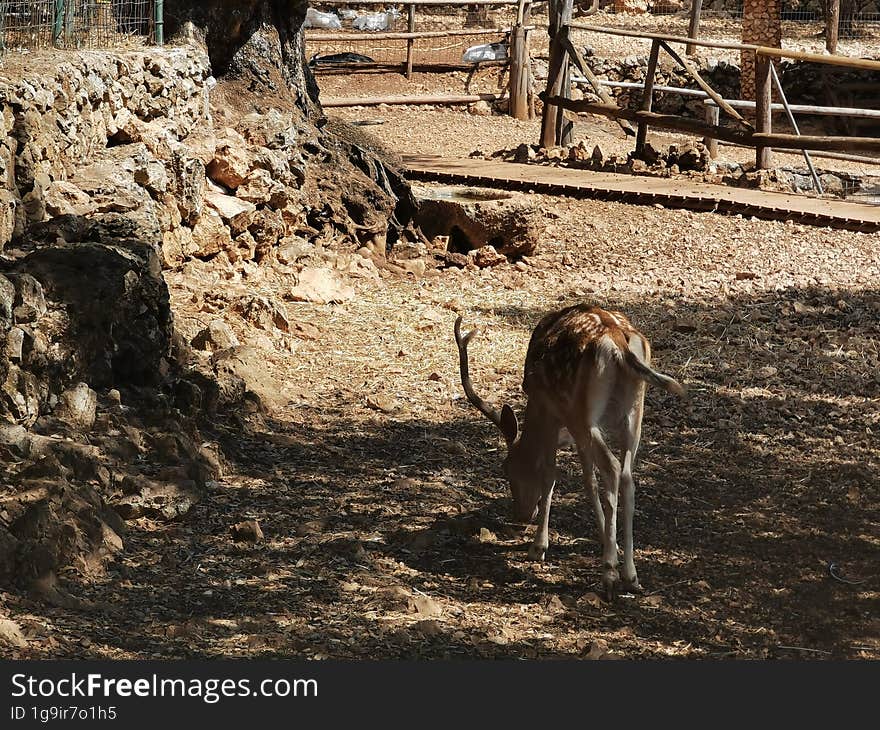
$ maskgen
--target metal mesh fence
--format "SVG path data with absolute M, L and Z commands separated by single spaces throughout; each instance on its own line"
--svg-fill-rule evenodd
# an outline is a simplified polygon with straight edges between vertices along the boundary
M 412 57 L 414 66 L 457 66 L 473 63 L 465 58 L 466 51 L 476 46 L 507 43 L 506 30 L 515 24 L 517 12 L 516 5 L 483 7 L 469 6 L 419 6 L 415 8 L 413 33 L 455 33 L 451 35 L 412 39 Z M 358 20 L 376 12 L 375 8 L 351 11 L 346 7 L 335 6 L 320 9 L 337 16 L 340 27 L 333 29 L 307 28 L 306 33 L 306 51 L 309 58 L 330 56 L 337 54 L 354 54 L 342 58 L 356 62 L 400 66 L 407 60 L 408 39 L 384 39 L 378 33 L 376 38 L 354 38 L 369 34 Z M 399 16 L 380 32 L 406 33 L 410 31 L 405 5 Z M 506 52 L 502 49 L 483 51 L 485 56 L 498 55 L 501 61 Z M 317 68 L 328 68 L 329 64 L 320 63 Z M 486 31 L 498 30 L 493 34 Z
M 637 15 L 641 13 L 659 16 L 689 15 L 692 4 L 689 0 L 610 0 L 603 5 L 606 12 L 621 15 Z M 813 22 L 823 22 L 823 0 L 788 0 L 783 4 L 782 15 L 783 21 L 808 23 Z M 852 0 L 842 8 L 841 21 L 845 23 L 880 23 L 880 4 L 875 0 Z M 715 0 L 711 3 L 704 0 L 701 12 L 701 18 L 741 19 L 743 12 L 743 0 Z
M 152 39 L 154 26 L 155 0 L 0 0 L 0 51 L 33 50 L 53 47 L 64 48 L 91 48 L 114 47 L 135 42 L 145 42 Z

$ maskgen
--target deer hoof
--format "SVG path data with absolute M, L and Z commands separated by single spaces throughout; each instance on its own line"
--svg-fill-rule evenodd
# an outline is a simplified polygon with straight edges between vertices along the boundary
M 620 589 L 625 592 L 636 593 L 643 593 L 643 588 L 639 582 L 638 577 L 635 576 L 631 579 L 622 579 L 620 583 Z
M 532 561 L 539 562 L 544 562 L 545 559 L 546 547 L 541 547 L 533 543 L 529 548 L 528 553 L 528 559 Z
M 612 568 L 608 568 L 603 571 L 602 583 L 606 598 L 608 602 L 613 602 L 617 595 L 620 585 L 619 575 L 617 570 Z

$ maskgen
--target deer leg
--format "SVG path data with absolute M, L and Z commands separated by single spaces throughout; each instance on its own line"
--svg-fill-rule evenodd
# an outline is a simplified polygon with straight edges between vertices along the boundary
M 603 556 L 602 560 L 603 576 L 602 580 L 607 598 L 612 600 L 616 592 L 619 579 L 617 567 L 618 563 L 617 533 L 617 510 L 620 475 L 620 463 L 607 446 L 598 427 L 592 427 L 590 431 L 593 457 L 601 475 L 603 483 L 598 493 L 604 515 L 604 525 Z
M 599 544 L 604 546 L 605 536 L 605 522 L 603 510 L 599 498 L 599 487 L 592 456 L 591 450 L 590 446 L 582 447 L 578 444 L 578 453 L 582 467 L 584 487 L 587 493 L 591 503 L 599 538 Z
M 641 590 L 634 562 L 633 525 L 635 490 L 633 475 L 633 465 L 639 445 L 641 428 L 642 404 L 640 397 L 627 417 L 626 431 L 623 435 L 624 447 L 623 465 L 620 477 L 621 505 L 623 516 L 623 527 L 624 557 L 622 577 L 622 584 L 626 589 L 636 591 Z
M 528 558 L 535 561 L 544 562 L 546 550 L 549 546 L 549 519 L 553 490 L 556 482 L 552 482 L 542 493 L 539 507 L 538 524 L 538 528 L 533 541 L 528 552 Z

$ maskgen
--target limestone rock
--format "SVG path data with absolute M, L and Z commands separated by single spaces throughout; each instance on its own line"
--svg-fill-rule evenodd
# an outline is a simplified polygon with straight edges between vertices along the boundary
M 491 116 L 492 112 L 492 109 L 490 105 L 487 101 L 480 100 L 469 105 L 468 110 L 469 114 L 476 116 Z
M 306 301 L 320 304 L 341 303 L 354 298 L 354 289 L 342 283 L 333 270 L 325 267 L 303 268 L 297 279 L 297 283 L 287 295 L 294 301 Z
M 16 228 L 16 212 L 19 205 L 19 201 L 11 191 L 0 188 L 0 252 L 11 241 Z
M 212 320 L 207 327 L 200 331 L 193 339 L 191 344 L 195 349 L 217 352 L 236 346 L 240 344 L 238 339 L 228 324 L 221 320 Z
M 85 383 L 81 382 L 63 392 L 59 398 L 59 402 L 53 413 L 55 417 L 75 428 L 86 432 L 92 429 L 95 423 L 97 403 L 97 394 Z
M 276 328 L 284 332 L 288 332 L 290 328 L 288 316 L 282 304 L 257 295 L 249 295 L 240 299 L 235 303 L 234 308 L 244 319 L 260 329 L 269 330 Z
M 209 258 L 216 255 L 222 250 L 232 249 L 232 239 L 229 228 L 225 224 L 220 214 L 212 208 L 206 208 L 199 217 L 192 231 L 193 248 L 192 254 L 200 258 Z
M 16 273 L 6 275 L 15 284 L 15 294 L 13 315 L 16 322 L 21 323 L 33 322 L 45 315 L 47 308 L 43 288 L 39 281 L 29 274 Z
M 486 245 L 492 245 L 498 253 L 508 256 L 530 255 L 535 252 L 544 229 L 543 216 L 536 204 L 527 196 L 515 193 L 484 192 L 478 189 L 454 188 L 450 190 L 453 199 L 441 197 L 431 192 L 416 191 L 419 206 L 414 219 L 429 240 L 441 236 L 449 238 L 448 251 L 461 254 Z
M 15 286 L 9 279 L 0 274 L 0 333 L 7 331 L 13 325 L 13 312 L 15 305 Z
M 58 216 L 67 214 L 80 215 L 85 215 L 93 210 L 95 206 L 91 203 L 91 198 L 77 186 L 67 181 L 58 180 L 51 183 L 43 192 L 43 203 L 47 214 L 51 216 Z
M 207 191 L 204 196 L 205 202 L 219 214 L 234 235 L 244 231 L 252 224 L 256 211 L 256 205 L 238 198 L 213 191 Z
M 469 252 L 468 257 L 478 268 L 484 268 L 496 266 L 507 262 L 507 258 L 497 252 L 493 246 L 489 245 L 473 250 Z
M 213 158 L 207 167 L 207 173 L 211 180 L 231 190 L 236 190 L 246 178 L 252 167 L 247 141 L 238 132 L 228 127 L 218 140 Z

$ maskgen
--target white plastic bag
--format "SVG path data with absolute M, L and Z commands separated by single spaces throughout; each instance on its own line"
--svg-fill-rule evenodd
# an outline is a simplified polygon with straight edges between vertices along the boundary
M 326 13 L 318 11 L 312 8 L 308 8 L 303 26 L 305 28 L 338 29 L 342 28 L 341 22 L 338 16 L 332 12 Z
M 491 44 L 483 44 L 470 47 L 463 53 L 463 62 L 468 63 L 475 63 L 481 61 L 485 61 L 504 60 L 508 58 L 508 47 L 506 43 L 493 43 Z
M 391 10 L 380 13 L 372 13 L 355 18 L 352 23 L 352 27 L 357 30 L 375 32 L 387 31 L 392 29 L 396 21 L 401 15 L 399 10 L 392 8 Z

